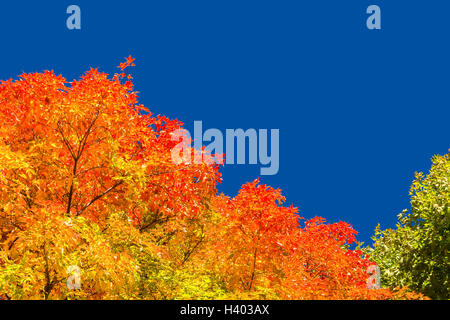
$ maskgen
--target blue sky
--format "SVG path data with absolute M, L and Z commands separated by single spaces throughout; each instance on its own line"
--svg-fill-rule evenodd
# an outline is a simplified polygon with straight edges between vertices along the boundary
M 0 79 L 4 80 L 25 72 L 52 70 L 72 81 L 92 66 L 109 73 L 117 72 L 116 66 L 130 54 L 137 59 L 133 72 L 141 102 L 153 112 L 182 120 L 191 131 L 195 120 L 203 120 L 203 127 L 224 130 L 231 128 L 280 129 L 280 169 L 278 175 L 261 177 L 262 182 L 283 189 L 288 204 L 298 206 L 303 217 L 323 216 L 330 221 L 342 220 L 352 224 L 360 233 L 360 240 L 368 241 L 378 223 L 384 228 L 394 226 L 397 214 L 409 206 L 409 188 L 416 171 L 428 171 L 432 155 L 446 153 L 450 147 L 448 126 L 450 113 L 448 92 L 450 63 L 448 42 L 450 2 L 444 1 L 371 1 L 359 0 L 337 1 L 136 1 L 48 1 L 10 1 L 0 5 L 0 23 L 2 47 L 0 54 Z M 220 191 L 234 196 L 241 185 L 258 177 L 260 165 L 229 165 L 222 170 L 224 178 Z M 79 5 L 82 13 L 82 30 L 71 31 L 66 28 L 66 8 L 73 3 Z M 382 30 L 366 29 L 366 8 L 373 3 L 381 7 Z

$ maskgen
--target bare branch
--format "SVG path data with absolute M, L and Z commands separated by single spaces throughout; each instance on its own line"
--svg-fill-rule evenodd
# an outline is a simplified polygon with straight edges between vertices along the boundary
M 80 215 L 87 209 L 96 201 L 100 199 L 116 188 L 124 183 L 124 181 L 120 181 L 115 184 L 100 194 L 96 196 L 79 210 L 76 215 L 78 216 Z

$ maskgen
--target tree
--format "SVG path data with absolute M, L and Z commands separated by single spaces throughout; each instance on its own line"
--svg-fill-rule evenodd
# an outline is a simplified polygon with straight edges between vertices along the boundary
M 214 254 L 210 258 L 210 265 L 216 266 L 216 273 L 223 276 L 222 280 L 227 284 L 228 291 L 251 292 L 256 288 L 265 288 L 270 289 L 280 272 L 281 262 L 285 257 L 286 253 L 283 248 L 283 244 L 296 230 L 298 223 L 297 209 L 293 207 L 284 207 L 280 205 L 286 199 L 281 195 L 281 191 L 267 186 L 259 184 L 259 179 L 244 185 L 239 192 L 238 196 L 232 199 L 223 195 L 216 198 L 214 205 L 216 210 L 221 213 L 222 221 L 222 229 L 217 231 L 213 249 Z
M 328 224 L 321 218 L 310 219 L 302 225 L 296 208 L 282 206 L 285 199 L 279 190 L 260 184 L 258 180 L 245 184 L 235 198 L 217 194 L 217 185 L 221 180 L 219 169 L 205 149 L 197 150 L 185 145 L 182 159 L 200 155 L 203 161 L 173 161 L 173 153 L 182 122 L 155 115 L 138 103 L 130 78 L 123 70 L 134 65 L 131 57 L 119 66 L 122 72 L 111 77 L 93 68 L 71 84 L 52 72 L 24 74 L 17 80 L 0 81 L 0 245 L 0 299 L 245 299 L 252 298 L 275 299 L 423 299 L 404 291 L 370 290 L 365 287 L 366 267 L 373 263 L 359 251 L 351 249 L 356 233 L 351 226 L 343 222 Z
M 305 221 L 303 225 L 299 222 L 304 219 L 297 214 L 298 208 L 282 206 L 285 199 L 279 190 L 260 184 L 258 179 L 243 186 L 236 197 L 232 199 L 222 195 L 217 198 L 214 205 L 222 215 L 223 227 L 215 233 L 214 249 L 207 259 L 208 264 L 226 285 L 226 290 L 232 293 L 232 298 L 273 299 L 420 299 L 424 297 L 407 291 L 382 289 L 374 290 L 367 288 L 367 268 L 374 263 L 364 256 L 361 250 L 348 248 L 356 242 L 356 232 L 349 224 L 342 222 L 326 224 L 325 219 L 318 217 Z
M 74 81 L 68 85 L 64 78 L 48 71 L 44 73 L 24 74 L 16 81 L 8 80 L 0 83 L 0 121 L 2 125 L 0 132 L 0 220 L 2 249 L 0 253 L 0 291 L 6 292 L 9 297 L 64 298 L 66 293 L 61 290 L 68 276 L 66 270 L 72 263 L 82 268 L 85 297 L 108 298 L 119 288 L 106 290 L 101 283 L 100 269 L 113 281 L 124 278 L 134 269 L 129 259 L 133 246 L 119 246 L 109 229 L 112 217 L 121 223 L 115 232 L 131 236 L 130 224 L 142 234 L 165 223 L 165 237 L 185 223 L 185 219 L 194 219 L 200 215 L 215 192 L 220 177 L 217 166 L 206 164 L 174 164 L 171 158 L 171 150 L 177 143 L 170 134 L 181 127 L 182 123 L 159 116 L 152 116 L 148 110 L 137 103 L 137 96 L 130 81 L 123 72 L 110 79 L 104 74 L 92 69 L 78 81 Z M 127 286 L 120 286 L 123 290 L 113 296 L 128 297 Z M 133 59 L 129 58 L 120 69 L 132 65 Z M 90 289 L 89 277 L 97 281 Z M 143 236 L 140 242 L 146 241 L 149 236 Z M 116 260 L 120 256 L 125 266 Z
M 389 229 L 381 231 L 379 225 L 375 231 L 374 244 L 370 254 L 373 259 L 381 267 L 382 282 L 389 287 L 405 286 L 422 293 L 434 299 L 450 299 L 450 291 L 449 272 L 450 268 L 448 251 L 450 244 L 450 165 L 449 154 L 433 156 L 431 170 L 426 176 L 422 173 L 416 173 L 410 192 L 411 198 L 411 210 L 408 214 L 407 210 L 400 214 L 397 229 Z

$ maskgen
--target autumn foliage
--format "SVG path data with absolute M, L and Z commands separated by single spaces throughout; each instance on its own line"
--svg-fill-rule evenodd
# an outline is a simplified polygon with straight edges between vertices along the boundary
M 235 198 L 219 195 L 216 188 L 221 179 L 218 166 L 210 162 L 205 151 L 191 149 L 192 154 L 201 152 L 204 162 L 175 164 L 171 158 L 171 151 L 178 142 L 170 134 L 182 127 L 182 123 L 152 113 L 138 102 L 130 77 L 122 71 L 133 64 L 133 59 L 129 58 L 120 65 L 121 72 L 112 77 L 93 69 L 71 83 L 51 72 L 23 74 L 16 80 L 2 81 L 0 86 L 0 297 L 7 299 L 418 299 L 423 297 L 406 290 L 366 289 L 367 267 L 374 262 L 354 248 L 356 232 L 350 225 L 343 222 L 328 224 L 321 218 L 306 220 L 299 216 L 296 208 L 283 206 L 285 200 L 280 191 L 255 181 L 244 185 Z M 80 268 L 81 287 L 73 290 L 67 284 L 72 265 Z

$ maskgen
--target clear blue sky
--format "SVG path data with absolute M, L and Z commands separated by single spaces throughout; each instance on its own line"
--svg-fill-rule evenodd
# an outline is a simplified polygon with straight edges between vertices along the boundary
M 280 170 L 278 175 L 262 177 L 262 182 L 283 189 L 288 203 L 299 207 L 303 217 L 323 216 L 330 221 L 342 220 L 352 224 L 360 233 L 359 239 L 367 242 L 379 221 L 384 228 L 394 226 L 397 214 L 409 206 L 409 188 L 415 171 L 429 170 L 431 155 L 446 153 L 449 148 L 449 76 L 450 72 L 449 23 L 450 1 L 315 0 L 295 1 L 98 1 L 48 1 L 10 1 L 0 4 L 1 49 L 0 54 L 0 79 L 8 79 L 21 73 L 50 69 L 72 81 L 90 67 L 98 67 L 105 72 L 114 73 L 118 64 L 129 54 L 135 57 L 137 66 L 133 71 L 141 102 L 153 112 L 182 120 L 190 130 L 194 120 L 202 120 L 205 129 L 250 128 L 280 128 Z M 259 176 L 259 166 L 234 165 L 223 168 L 224 181 L 219 190 L 234 196 L 241 185 Z M 66 27 L 66 7 L 71 4 L 80 5 L 82 13 L 82 30 L 70 32 Z M 366 8 L 372 4 L 380 5 L 382 13 L 382 30 L 369 31 L 366 27 Z

